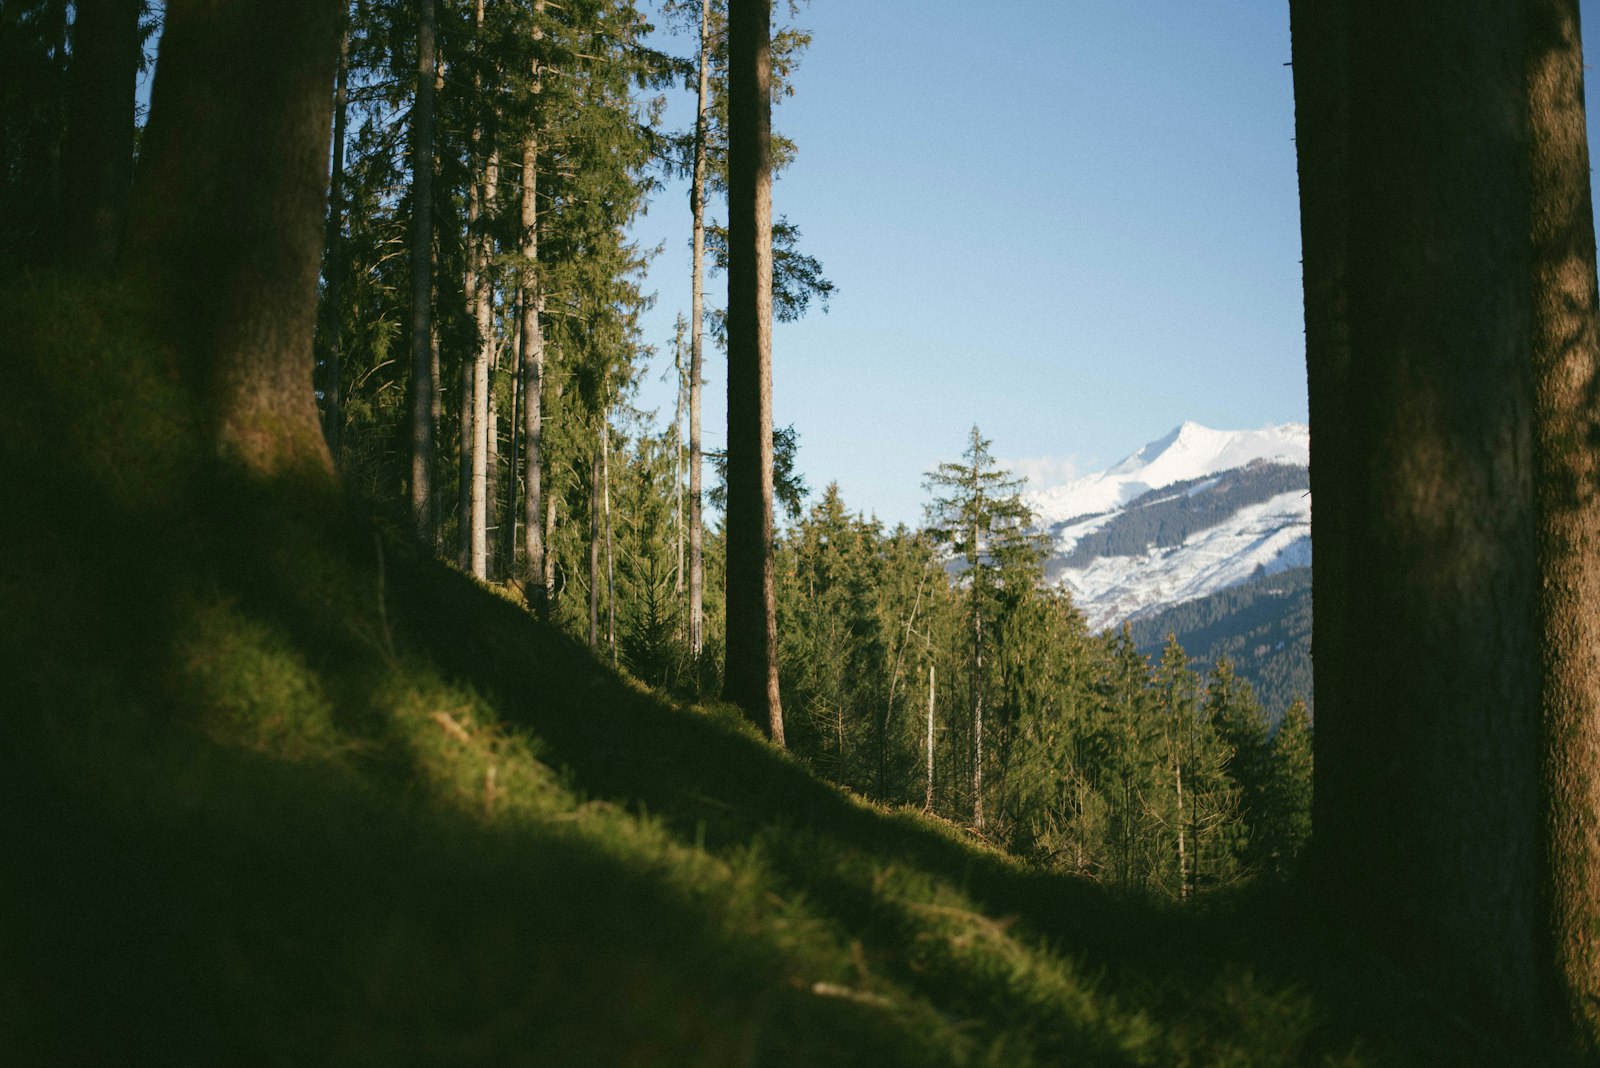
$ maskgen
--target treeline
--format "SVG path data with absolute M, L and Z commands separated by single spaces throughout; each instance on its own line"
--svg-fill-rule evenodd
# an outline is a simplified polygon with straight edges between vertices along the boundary
M 1243 583 L 1133 621 L 1131 627 L 1136 646 L 1145 653 L 1157 654 L 1169 635 L 1175 635 L 1197 662 L 1208 665 L 1227 657 L 1239 674 L 1251 680 L 1257 694 L 1273 723 L 1297 697 L 1311 704 L 1313 693 L 1311 650 L 1312 607 L 1311 568 L 1294 568 L 1279 573 L 1259 575 Z

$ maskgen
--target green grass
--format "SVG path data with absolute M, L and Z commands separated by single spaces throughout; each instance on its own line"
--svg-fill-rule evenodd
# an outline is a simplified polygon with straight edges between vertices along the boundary
M 1381 1064 L 1490 1062 L 1504 1053 L 1288 898 L 1257 890 L 1182 911 L 1027 867 L 940 821 L 872 805 L 821 782 L 756 736 L 728 707 L 680 707 L 617 675 L 585 649 L 423 553 L 363 509 L 288 486 L 242 485 L 193 461 L 193 419 L 113 293 L 81 298 L 44 286 L 0 301 L 0 345 L 17 388 L 0 400 L 0 484 L 8 487 L 0 547 L 0 1038 L 8 1063 L 727 1065 Z

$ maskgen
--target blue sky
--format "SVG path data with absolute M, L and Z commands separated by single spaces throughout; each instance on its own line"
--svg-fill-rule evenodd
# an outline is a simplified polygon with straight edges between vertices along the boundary
M 1250 428 L 1306 418 L 1290 49 L 1286 0 L 1021 0 L 997 6 L 942 0 L 812 0 L 797 19 L 814 41 L 774 122 L 799 145 L 798 159 L 774 186 L 774 209 L 796 223 L 839 290 L 829 312 L 775 327 L 774 417 L 800 433 L 800 467 L 815 490 L 836 479 L 849 506 L 890 521 L 920 522 L 923 472 L 958 455 L 974 421 L 1009 465 L 1039 481 L 1105 467 L 1189 418 L 1220 428 Z M 647 340 L 660 350 L 639 401 L 671 419 L 672 386 L 656 380 L 669 363 L 674 317 L 689 306 L 688 206 L 685 190 L 673 185 L 659 193 L 635 234 L 644 245 L 664 244 L 649 273 L 659 303 L 646 317 Z M 722 445 L 726 382 L 719 357 L 708 360 L 705 425 L 708 448 Z M 687 122 L 693 102 L 678 92 L 672 115 Z M 1600 0 L 1584 0 L 1586 30 L 1600 18 Z M 726 281 L 717 275 L 707 292 L 720 302 Z

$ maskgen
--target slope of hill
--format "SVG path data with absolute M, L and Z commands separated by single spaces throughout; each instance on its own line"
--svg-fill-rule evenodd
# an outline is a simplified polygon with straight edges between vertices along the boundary
M 1210 907 L 1183 909 L 1112 897 L 1094 885 L 1025 867 L 955 828 L 912 811 L 885 811 L 821 783 L 723 707 L 685 708 L 643 690 L 511 602 L 428 557 L 390 525 L 294 484 L 246 484 L 207 465 L 192 433 L 196 415 L 129 322 L 54 291 L 0 297 L 0 350 L 12 355 L 10 388 L 0 395 L 0 481 L 9 491 L 0 538 L 0 1014 L 0 1043 L 15 1064 L 463 1064 L 598 1065 L 1474 1063 L 1494 1050 L 1321 920 L 1280 899 L 1211 898 Z

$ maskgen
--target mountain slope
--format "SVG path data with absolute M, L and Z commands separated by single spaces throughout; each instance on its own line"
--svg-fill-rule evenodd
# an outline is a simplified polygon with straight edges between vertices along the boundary
M 1307 473 L 1309 434 L 1304 425 L 1290 424 L 1253 431 L 1218 431 L 1188 422 L 1106 471 L 1030 494 L 1029 503 L 1053 538 L 1055 551 L 1046 568 L 1047 577 L 1068 589 L 1094 629 L 1101 629 L 1239 584 L 1256 575 L 1310 565 L 1310 500 Z

